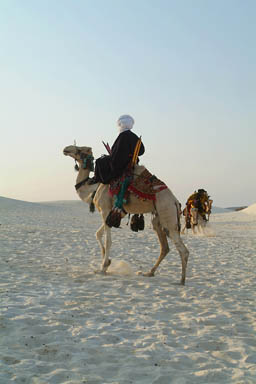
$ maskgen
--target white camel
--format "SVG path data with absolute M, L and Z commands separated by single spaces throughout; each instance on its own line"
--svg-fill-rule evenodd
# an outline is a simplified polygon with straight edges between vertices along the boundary
M 149 200 L 143 201 L 130 193 L 129 203 L 123 205 L 125 212 L 135 214 L 148 213 L 152 213 L 152 222 L 153 228 L 157 234 L 160 245 L 160 254 L 155 264 L 149 272 L 142 274 L 145 276 L 154 276 L 156 270 L 169 251 L 167 236 L 172 240 L 180 256 L 182 267 L 181 284 L 185 285 L 187 261 L 188 262 L 189 253 L 180 236 L 180 205 L 178 201 L 171 191 L 167 188 L 157 193 L 155 203 Z M 91 203 L 93 195 L 93 202 L 100 213 L 102 217 L 103 223 L 97 231 L 96 236 L 100 246 L 102 255 L 102 261 L 101 272 L 105 274 L 111 262 L 109 257 L 111 244 L 111 230 L 106 223 L 106 219 L 113 206 L 113 200 L 108 191 L 110 185 L 98 184 L 88 185 L 89 174 L 91 170 L 90 166 L 90 162 L 93 158 L 92 149 L 89 147 L 80 147 L 72 145 L 64 148 L 64 155 L 72 157 L 79 165 L 79 170 L 76 182 L 76 189 L 79 196 L 84 202 Z M 135 175 L 140 174 L 146 167 L 135 165 Z M 102 242 L 103 235 L 105 235 L 105 243 Z

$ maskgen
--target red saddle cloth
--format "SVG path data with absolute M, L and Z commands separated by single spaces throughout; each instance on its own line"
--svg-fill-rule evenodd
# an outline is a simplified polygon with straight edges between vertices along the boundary
M 111 196 L 117 195 L 119 192 L 122 184 L 127 177 L 131 177 L 131 181 L 127 189 L 127 192 L 131 192 L 138 198 L 144 200 L 151 200 L 156 201 L 156 193 L 157 193 L 167 188 L 166 184 L 153 175 L 146 169 L 141 173 L 141 174 L 137 176 L 135 180 L 132 177 L 132 173 L 128 174 L 126 173 L 119 178 L 114 180 L 110 182 L 109 188 L 109 192 Z
M 132 175 L 131 171 L 125 171 L 121 176 L 117 178 L 110 181 L 109 186 L 109 194 L 113 197 L 114 195 L 118 195 L 120 191 L 122 185 L 126 178 L 132 180 Z

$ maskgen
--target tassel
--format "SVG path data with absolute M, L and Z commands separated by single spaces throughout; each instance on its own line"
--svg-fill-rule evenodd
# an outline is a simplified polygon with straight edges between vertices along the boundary
M 91 202 L 89 208 L 90 212 L 93 212 L 91 213 L 95 212 L 95 206 L 93 202 Z
M 92 193 L 91 198 L 91 202 L 89 208 L 90 212 L 92 212 L 92 214 L 95 210 L 95 205 L 93 201 L 94 197 L 96 193 L 96 190 Z
M 131 219 L 130 227 L 132 231 L 137 232 L 138 232 L 138 222 L 139 216 L 138 214 L 134 214 Z
M 113 227 L 118 228 L 120 227 L 121 219 L 121 211 L 119 210 L 114 209 L 113 211 L 112 209 L 106 219 L 106 223 L 110 228 Z
M 142 213 L 139 217 L 138 222 L 138 229 L 140 230 L 144 230 L 145 225 L 144 221 L 144 217 Z
M 138 232 L 140 230 L 144 230 L 144 218 L 143 214 L 137 215 L 139 214 L 134 214 L 132 217 L 130 225 L 131 230 L 135 232 Z

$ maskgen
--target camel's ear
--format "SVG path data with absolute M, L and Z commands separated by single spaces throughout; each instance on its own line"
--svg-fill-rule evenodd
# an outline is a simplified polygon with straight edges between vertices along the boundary
M 87 151 L 85 152 L 89 155 L 92 155 L 92 148 L 91 147 L 87 147 Z

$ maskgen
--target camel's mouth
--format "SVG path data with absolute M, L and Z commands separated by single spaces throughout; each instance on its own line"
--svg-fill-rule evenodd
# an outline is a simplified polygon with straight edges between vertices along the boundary
M 75 152 L 72 150 L 74 148 L 66 147 L 65 147 L 63 151 L 63 154 L 66 156 L 71 155 Z

